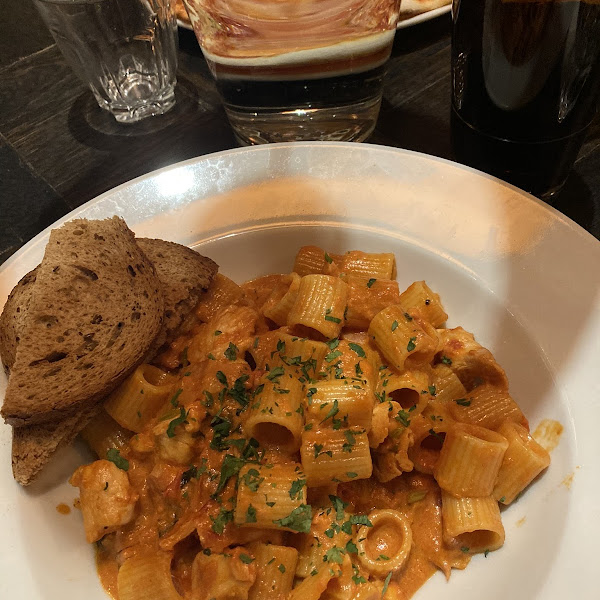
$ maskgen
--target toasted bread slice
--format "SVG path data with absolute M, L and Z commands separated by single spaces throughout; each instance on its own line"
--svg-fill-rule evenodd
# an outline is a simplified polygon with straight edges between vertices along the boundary
M 11 292 L 0 315 L 0 358 L 7 373 L 13 365 L 20 336 L 24 328 L 27 312 L 37 274 L 37 267 L 22 278 L 16 285 Z
M 19 341 L 2 409 L 2 415 L 8 423 L 17 426 L 52 422 L 94 405 L 116 386 L 137 366 L 154 342 L 161 329 L 164 305 L 160 282 L 153 266 L 138 246 L 132 233 L 122 219 L 114 217 L 103 221 L 74 220 L 51 232 L 42 262 L 38 268 L 23 331 Z
M 162 329 L 149 354 L 153 354 L 166 342 L 171 342 L 177 334 L 180 326 L 185 318 L 194 308 L 203 292 L 207 290 L 218 270 L 217 264 L 210 259 L 199 254 L 190 248 L 176 243 L 158 239 L 138 238 L 137 242 L 146 255 L 154 265 L 158 276 L 161 283 L 165 301 L 165 309 Z
M 159 348 L 165 340 L 169 342 L 173 339 L 180 324 L 195 306 L 203 291 L 207 289 L 214 277 L 218 267 L 213 261 L 184 246 L 161 240 L 140 238 L 136 241 L 154 265 L 161 284 L 165 300 L 165 315 L 161 332 L 153 344 L 153 348 Z M 95 406 L 90 409 L 69 416 L 54 423 L 18 427 L 13 429 L 12 460 L 14 478 L 23 486 L 30 484 L 59 448 L 70 443 L 83 428 L 93 419 L 100 407 Z M 16 348 L 20 331 L 17 324 L 9 330 L 13 334 L 9 346 Z M 27 309 L 26 297 L 22 303 L 12 302 L 13 306 L 20 305 L 25 313 Z M 13 291 L 18 298 L 20 294 L 19 282 Z

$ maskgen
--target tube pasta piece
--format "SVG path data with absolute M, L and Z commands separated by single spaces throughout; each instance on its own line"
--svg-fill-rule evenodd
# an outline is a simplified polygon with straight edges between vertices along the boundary
M 263 306 L 262 309 L 263 315 L 281 327 L 286 325 L 288 315 L 295 301 L 297 296 L 301 278 L 297 273 L 292 273 L 284 279 L 280 285 L 275 288 Z
M 426 414 L 422 414 L 410 419 L 410 428 L 414 435 L 414 443 L 408 450 L 408 458 L 413 462 L 415 470 L 427 474 L 433 474 L 436 465 L 439 459 L 441 450 L 446 434 L 453 422 L 444 417 L 440 418 L 434 413 Z
M 307 577 L 294 587 L 289 595 L 288 600 L 318 600 L 325 591 L 330 581 L 336 576 L 332 569 L 326 568 L 328 569 L 321 569 L 316 575 Z
M 105 410 L 101 410 L 98 414 L 80 433 L 81 437 L 96 454 L 101 459 L 105 458 L 108 451 L 113 448 L 120 450 L 126 445 L 132 434 L 131 431 L 123 429 Z
M 447 432 L 434 473 L 434 477 L 442 489 L 456 496 L 463 497 L 482 497 L 491 495 L 504 455 L 509 444 L 507 440 L 500 434 L 480 427 L 456 422 Z
M 449 403 L 455 400 L 463 398 L 467 395 L 467 391 L 456 374 L 445 364 L 441 363 L 434 366 L 431 371 L 431 380 L 436 390 L 436 401 L 444 403 Z M 447 362 L 451 360 L 446 358 Z
M 379 449 L 373 453 L 374 471 L 377 480 L 384 483 L 390 481 L 405 472 L 413 471 L 414 465 L 408 456 L 408 450 L 414 445 L 414 435 L 410 428 L 400 427 L 390 430 L 390 436 Z
M 368 253 L 361 251 L 350 251 L 342 256 L 340 270 L 344 273 L 370 278 L 392 280 L 396 278 L 396 263 L 394 253 Z
M 344 317 L 347 301 L 347 286 L 341 279 L 333 276 L 316 274 L 318 275 L 306 275 L 301 279 L 296 300 L 288 315 L 288 326 L 302 325 L 314 330 L 327 338 L 334 338 L 338 336 L 344 323 Z
M 174 393 L 174 379 L 161 369 L 148 364 L 142 364 L 115 390 L 110 394 L 104 405 L 106 411 L 119 425 L 136 433 L 140 433 L 164 405 L 167 399 Z
M 334 339 L 326 343 L 330 351 L 325 355 L 319 375 L 329 380 L 339 380 L 344 379 L 353 385 L 362 387 L 369 390 L 372 395 L 372 393 L 375 376 L 370 362 L 367 355 L 367 350 L 359 343 L 343 339 L 343 340 Z
M 298 560 L 298 552 L 295 548 L 277 545 L 265 544 L 253 544 L 248 547 L 255 559 L 255 564 L 258 576 L 248 594 L 248 600 L 284 600 L 291 591 Z
M 409 311 L 417 309 L 432 326 L 438 328 L 442 326 L 446 321 L 448 316 L 443 307 L 439 295 L 431 290 L 424 281 L 417 281 L 410 285 L 405 291 L 401 293 L 399 303 Z
M 305 246 L 300 248 L 295 258 L 293 271 L 302 277 L 311 274 L 326 274 L 330 273 L 336 275 L 338 271 L 337 264 L 341 261 L 341 257 L 337 255 L 330 255 L 320 248 L 316 246 Z
M 208 289 L 201 297 L 194 311 L 197 317 L 202 321 L 207 322 L 221 310 L 234 304 L 239 303 L 243 296 L 243 291 L 241 287 L 224 275 L 217 273 L 213 281 Z
M 430 362 L 435 354 L 438 345 L 436 331 L 426 332 L 419 324 L 415 318 L 406 312 L 401 305 L 393 305 L 379 312 L 372 320 L 369 326 L 368 332 L 386 359 L 388 365 L 400 372 L 409 367 Z M 429 333 L 433 333 L 436 337 L 432 337 Z
M 471 333 L 467 332 L 461 326 L 453 329 L 439 329 L 439 356 L 444 357 L 451 362 L 451 368 L 457 375 L 468 392 L 485 382 L 508 391 L 508 382 L 505 372 L 496 361 L 490 351 L 479 344 Z
M 289 531 L 306 531 L 311 519 L 311 508 L 305 504 L 306 484 L 306 477 L 297 463 L 274 464 L 270 469 L 263 465 L 246 464 L 239 472 L 237 500 L 234 516 L 234 521 L 237 526 L 269 529 L 283 529 Z
M 391 572 L 397 572 L 403 567 L 409 556 L 412 545 L 412 532 L 409 522 L 400 512 L 390 509 L 373 510 L 367 516 L 373 527 L 363 526 L 359 527 L 355 537 L 355 542 L 358 549 L 358 560 L 365 570 L 376 576 L 384 576 Z
M 483 384 L 470 392 L 463 398 L 450 404 L 450 411 L 453 418 L 457 421 L 496 430 L 504 421 L 510 420 L 525 426 L 528 422 L 517 404 L 512 398 L 507 391 L 488 384 Z
M 172 557 L 170 553 L 157 552 L 135 555 L 127 559 L 119 569 L 117 577 L 118 600 L 138 600 L 142 598 L 150 600 L 181 600 L 181 596 L 177 592 L 173 583 L 170 568 Z
M 304 431 L 302 437 L 302 445 L 300 451 L 303 468 L 307 478 L 307 485 L 311 487 L 326 485 L 332 482 L 343 482 L 369 478 L 372 473 L 372 464 L 367 434 L 363 429 L 346 429 L 342 430 L 324 429 L 317 431 Z
M 496 550 L 502 546 L 505 538 L 505 534 L 497 501 L 492 496 L 480 497 L 456 497 L 442 490 L 442 505 L 443 539 L 446 544 L 457 544 L 464 552 L 477 553 Z
M 497 431 L 508 440 L 508 447 L 504 456 L 492 494 L 496 500 L 506 505 L 512 503 L 519 493 L 527 487 L 537 475 L 550 465 L 550 454 L 533 439 L 525 428 L 515 422 L 504 422 Z
M 244 294 L 254 305 L 257 309 L 261 310 L 264 304 L 275 289 L 281 285 L 284 280 L 289 279 L 289 274 L 270 274 L 253 279 L 243 283 L 240 286 Z
M 431 396 L 429 385 L 430 380 L 427 372 L 422 370 L 408 370 L 400 374 L 395 373 L 387 369 L 379 371 L 379 379 L 377 383 L 376 393 L 377 397 L 380 401 L 389 400 L 395 402 L 403 409 L 410 412 L 413 417 L 421 413 L 426 407 Z
M 346 318 L 346 326 L 353 329 L 366 330 L 371 320 L 378 312 L 391 305 L 400 303 L 400 295 L 397 281 L 386 279 L 378 279 L 354 275 L 344 275 L 343 279 L 348 284 L 348 308 Z
M 191 600 L 219 600 L 244 599 L 248 597 L 249 591 L 257 576 L 257 568 L 252 556 L 242 547 L 238 547 L 224 554 L 212 554 L 208 556 L 201 552 L 197 554 L 192 565 L 191 582 Z
M 373 396 L 370 389 L 356 385 L 346 379 L 334 379 L 328 381 L 318 382 L 310 387 L 311 394 L 305 411 L 306 423 L 311 423 L 314 428 L 323 427 L 341 428 L 356 427 L 369 431 L 371 427 L 371 422 L 373 406 Z
M 262 446 L 279 449 L 289 453 L 297 451 L 300 447 L 302 430 L 304 424 L 302 403 L 304 396 L 303 387 L 299 380 L 281 367 L 276 367 L 260 379 L 259 385 L 256 389 L 245 423 L 245 432 L 247 436 L 255 438 Z

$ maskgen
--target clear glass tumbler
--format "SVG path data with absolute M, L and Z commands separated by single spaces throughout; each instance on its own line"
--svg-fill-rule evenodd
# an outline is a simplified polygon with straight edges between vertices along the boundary
M 163 114 L 173 107 L 175 100 L 174 90 L 176 82 L 177 54 L 177 27 L 175 15 L 175 0 L 33 0 L 66 60 L 84 83 L 88 84 L 101 107 L 111 112 L 118 122 L 131 123 L 153 115 Z
M 228 117 L 237 138 L 242 144 L 312 140 L 362 141 L 373 131 L 379 114 L 386 63 L 391 53 L 398 18 L 399 0 L 247 0 L 184 0 L 193 27 L 205 57 L 214 76 Z

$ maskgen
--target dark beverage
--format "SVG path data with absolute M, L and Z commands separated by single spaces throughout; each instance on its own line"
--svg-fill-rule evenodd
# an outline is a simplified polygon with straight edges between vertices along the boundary
M 498 176 L 534 194 L 548 197 L 560 190 L 577 156 L 588 127 L 596 112 L 600 90 L 600 4 L 595 1 L 455 0 L 452 46 L 452 134 L 455 153 L 460 161 Z

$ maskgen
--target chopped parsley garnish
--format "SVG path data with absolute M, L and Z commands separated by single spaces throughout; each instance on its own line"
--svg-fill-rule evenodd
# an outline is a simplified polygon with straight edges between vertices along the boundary
M 179 395 L 184 391 L 180 388 L 179 388 L 170 400 L 170 402 L 173 407 L 178 407 L 179 404 L 178 399 Z
M 278 378 L 284 375 L 285 371 L 283 367 L 279 366 L 273 368 L 266 377 L 269 381 L 274 381 Z
M 253 492 L 257 492 L 260 485 L 264 480 L 264 477 L 261 478 L 258 470 L 251 467 L 244 475 L 241 479 L 246 486 Z
M 342 445 L 342 451 L 345 452 L 351 453 L 353 448 L 356 443 L 355 437 L 351 430 L 345 430 L 344 435 L 347 441 Z
M 350 479 L 354 479 L 354 478 L 358 477 L 358 474 L 355 472 L 346 472 L 346 476 L 350 478 Z
M 329 495 L 329 498 L 333 505 L 333 507 L 336 512 L 336 521 L 343 521 L 345 515 L 344 510 L 349 505 L 337 496 L 333 495 Z
M 465 546 L 463 546 L 460 548 L 461 552 L 466 553 L 468 553 L 470 550 L 470 548 Z
M 302 504 L 296 508 L 287 516 L 277 520 L 273 520 L 273 523 L 285 528 L 302 533 L 309 533 L 312 519 L 312 515 L 311 506 L 304 504 Z
M 444 364 L 450 366 L 452 365 L 452 360 L 446 356 L 442 356 L 441 361 Z
M 413 318 L 409 313 L 405 312 L 404 315 L 405 319 L 410 322 L 414 319 Z
M 427 493 L 427 491 L 413 491 L 408 494 L 408 496 L 407 500 L 408 504 L 412 504 L 418 502 L 422 500 L 426 497 Z
M 314 444 L 314 456 L 316 459 L 323 448 L 323 445 L 321 444 Z
M 238 348 L 231 342 L 229 342 L 228 348 L 224 351 L 224 355 L 228 360 L 232 361 L 236 360 L 238 352 Z
M 226 386 L 228 385 L 228 383 L 227 378 L 223 372 L 219 370 L 219 371 L 216 372 L 216 379 L 222 384 Z
M 184 423 L 187 416 L 187 413 L 184 407 L 180 407 L 180 415 L 174 419 L 170 421 L 166 431 L 167 437 L 171 438 L 175 436 L 175 428 L 181 424 Z
M 467 398 L 462 398 L 455 400 L 456 404 L 467 407 L 471 405 L 471 401 L 466 399 Z
M 391 326 L 391 331 L 393 332 L 397 329 L 398 325 L 398 324 L 397 320 L 394 320 Z
M 412 352 L 416 347 L 416 343 L 415 343 L 417 338 L 416 337 L 412 337 L 409 339 L 409 343 L 407 345 L 407 350 L 408 352 Z
M 366 356 L 364 349 L 358 344 L 351 342 L 349 344 L 349 348 L 353 351 L 361 358 L 365 358 Z
M 249 564 L 253 562 L 255 559 L 247 554 L 243 553 L 241 553 L 239 557 L 241 561 L 245 564 Z
M 405 411 L 402 409 L 400 409 L 397 415 L 394 417 L 396 421 L 398 421 L 401 425 L 405 427 L 409 427 L 411 422 L 409 418 L 409 414 Z
M 327 263 L 331 264 L 333 261 L 333 260 L 329 255 L 326 251 L 324 257 Z
M 221 509 L 217 517 L 216 518 L 210 517 L 212 522 L 212 530 L 219 535 L 222 534 L 227 523 L 232 522 L 234 517 L 234 513 L 233 510 L 227 510 Z
M 390 579 L 391 581 L 392 572 L 390 571 L 386 577 L 386 579 L 384 581 L 384 585 L 382 590 L 381 597 L 382 598 L 384 597 L 387 591 L 389 585 Z
M 321 424 L 338 414 L 339 410 L 338 404 L 338 400 L 336 398 L 333 403 L 332 407 L 329 411 L 325 417 L 321 422 Z M 324 406 L 326 405 L 322 405 L 322 407 Z
M 429 387 L 428 385 L 429 394 L 432 396 L 436 396 L 436 386 L 434 385 L 430 385 Z
M 248 509 L 246 512 L 246 523 L 256 523 L 256 510 L 252 504 L 250 504 L 249 506 L 248 504 Z
M 306 483 L 306 479 L 298 479 L 293 481 L 289 491 L 289 495 L 292 500 L 297 500 L 301 499 L 303 495 L 302 490 Z
M 323 558 L 323 561 L 332 563 L 341 564 L 343 563 L 344 550 L 335 546 L 328 550 L 327 550 Z
M 372 286 L 376 281 L 376 279 L 374 278 L 370 278 L 367 283 L 367 288 L 371 288 Z
M 234 455 L 227 454 L 223 460 L 221 468 L 220 479 L 216 490 L 212 496 L 215 497 L 221 492 L 231 477 L 236 476 L 245 463 L 244 459 L 233 456 Z
M 327 321 L 333 322 L 337 324 L 341 323 L 341 319 L 333 316 L 331 316 L 332 309 L 330 308 L 326 310 L 326 313 L 324 319 Z
M 278 569 L 282 574 L 286 572 L 286 568 L 284 564 L 282 563 L 280 563 L 278 567 Z

